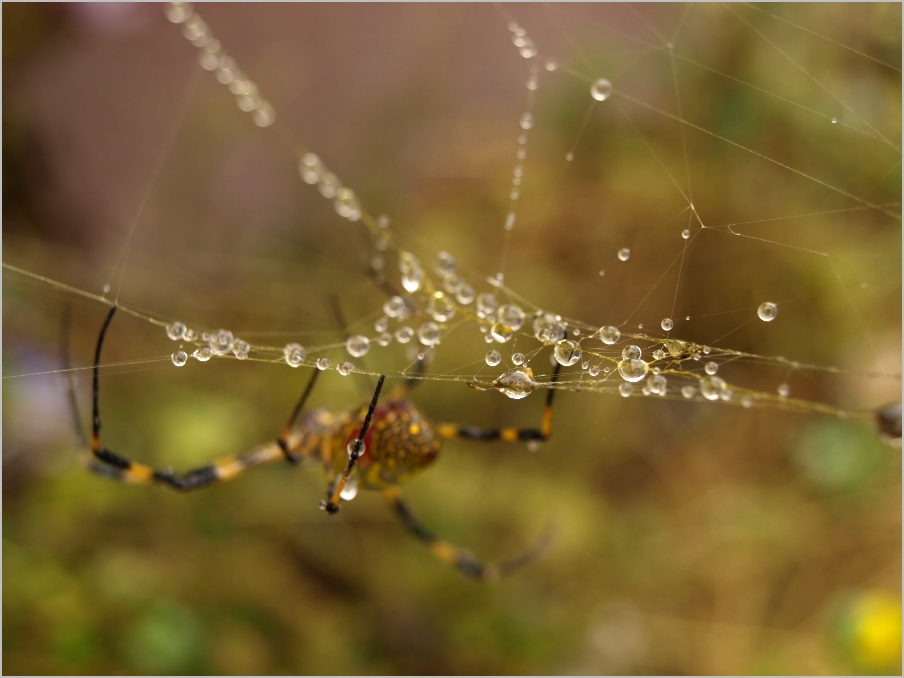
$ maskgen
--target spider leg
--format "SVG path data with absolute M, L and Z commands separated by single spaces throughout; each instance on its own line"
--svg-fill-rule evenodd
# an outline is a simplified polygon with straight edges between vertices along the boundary
M 304 406 L 317 380 L 320 370 L 314 370 L 310 379 L 277 441 L 276 441 L 286 460 L 292 463 L 296 463 L 301 460 L 301 456 L 290 451 L 289 442 L 289 438 L 296 421 Z
M 509 442 L 528 441 L 538 441 L 542 442 L 548 439 L 551 433 L 552 423 L 552 409 L 555 392 L 555 388 L 548 388 L 547 396 L 540 428 L 503 427 L 499 428 L 486 428 L 463 424 L 443 423 L 436 426 L 436 433 L 445 439 L 462 438 L 483 441 L 493 441 L 500 440 Z M 550 383 L 554 385 L 558 380 L 561 365 L 557 363 Z
M 383 495 L 407 530 L 426 546 L 437 559 L 455 567 L 466 577 L 485 582 L 494 581 L 526 565 L 536 558 L 548 544 L 552 535 L 548 528 L 541 536 L 532 546 L 522 553 L 510 559 L 496 563 L 480 563 L 468 552 L 449 543 L 432 532 L 420 522 L 400 495 L 396 487 L 390 487 L 383 490 Z
M 349 461 L 338 481 L 328 492 L 327 499 L 320 504 L 320 508 L 331 514 L 339 512 L 339 503 L 341 499 L 341 494 L 358 459 L 364 453 L 363 443 L 370 425 L 386 376 L 381 373 L 375 391 L 354 446 L 349 453 Z
M 262 464 L 286 458 L 281 445 L 267 445 L 238 456 L 232 457 L 180 474 L 167 470 L 159 470 L 143 464 L 133 462 L 102 445 L 100 433 L 102 426 L 99 408 L 99 375 L 102 349 L 106 333 L 117 308 L 113 306 L 106 317 L 98 337 L 95 353 L 93 371 L 93 414 L 91 451 L 94 458 L 88 467 L 92 472 L 128 483 L 146 484 L 158 482 L 183 491 L 193 490 L 232 478 L 249 469 Z M 309 384 L 297 409 L 302 405 L 313 384 Z

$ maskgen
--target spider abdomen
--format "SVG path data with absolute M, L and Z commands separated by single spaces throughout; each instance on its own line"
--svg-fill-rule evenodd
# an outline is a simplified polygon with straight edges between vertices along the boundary
M 367 489 L 380 489 L 405 482 L 434 462 L 438 456 L 441 446 L 441 439 L 434 429 L 432 421 L 409 400 L 394 400 L 378 406 L 374 411 L 373 419 L 364 439 L 364 451 L 357 461 L 356 468 L 359 487 Z M 333 458 L 335 468 L 340 471 L 347 462 L 346 448 L 356 440 L 359 434 L 367 408 L 352 413 L 348 423 L 341 427 L 336 436 L 339 449 Z

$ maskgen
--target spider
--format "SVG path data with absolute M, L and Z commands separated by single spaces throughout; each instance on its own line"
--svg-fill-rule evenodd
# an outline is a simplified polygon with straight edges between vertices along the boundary
M 541 426 L 537 428 L 482 428 L 468 425 L 432 422 L 410 399 L 405 398 L 411 382 L 398 395 L 384 402 L 379 400 L 386 375 L 380 375 L 373 396 L 367 405 L 335 414 L 322 408 L 305 411 L 304 407 L 320 373 L 314 372 L 276 442 L 180 474 L 168 469 L 156 469 L 130 460 L 106 447 L 101 440 L 101 421 L 99 407 L 99 369 L 105 336 L 117 308 L 114 304 L 106 316 L 97 339 L 93 368 L 93 408 L 90 471 L 126 483 L 145 484 L 159 483 L 181 491 L 197 490 L 233 478 L 254 467 L 281 460 L 294 464 L 306 460 L 318 460 L 323 464 L 328 479 L 326 498 L 319 507 L 332 515 L 338 513 L 342 498 L 352 498 L 357 488 L 380 491 L 403 526 L 439 560 L 455 567 L 466 577 L 481 581 L 492 581 L 524 565 L 534 558 L 548 541 L 548 535 L 542 536 L 533 546 L 514 558 L 496 563 L 481 563 L 466 551 L 451 544 L 432 532 L 421 523 L 401 496 L 398 486 L 406 482 L 437 460 L 444 439 L 461 438 L 483 441 L 544 441 L 550 436 L 554 388 L 548 390 Z M 557 363 L 552 380 L 557 381 L 560 367 Z

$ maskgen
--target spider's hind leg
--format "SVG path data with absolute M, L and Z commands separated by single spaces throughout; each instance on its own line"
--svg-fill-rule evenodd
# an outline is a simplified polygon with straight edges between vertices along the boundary
M 548 528 L 532 546 L 520 554 L 510 559 L 495 563 L 483 563 L 477 560 L 468 552 L 439 537 L 423 525 L 412 512 L 395 487 L 390 487 L 383 490 L 384 497 L 406 529 L 425 545 L 437 559 L 455 567 L 465 576 L 472 579 L 485 582 L 495 581 L 533 561 L 547 546 L 551 538 L 551 532 Z

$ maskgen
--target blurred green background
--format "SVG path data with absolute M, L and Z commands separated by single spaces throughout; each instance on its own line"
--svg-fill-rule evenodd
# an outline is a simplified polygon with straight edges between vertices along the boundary
M 112 283 L 123 302 L 163 319 L 231 329 L 250 341 L 324 343 L 343 338 L 324 298 L 336 295 L 352 330 L 368 331 L 383 298 L 365 274 L 368 242 L 296 175 L 295 142 L 317 152 L 373 213 L 390 213 L 398 240 L 426 258 L 446 248 L 476 282 L 498 270 L 518 119 L 526 106 L 529 65 L 511 45 L 505 23 L 514 18 L 561 70 L 542 77 L 505 282 L 536 305 L 595 325 L 643 322 L 649 329 L 673 313 L 680 338 L 840 368 L 840 374 L 791 370 L 775 361 L 740 361 L 719 372 L 732 382 L 771 393 L 785 380 L 799 396 L 859 411 L 901 398 L 900 7 L 888 4 L 740 7 L 631 5 L 399 5 L 207 6 L 203 14 L 227 50 L 274 104 L 284 135 L 256 129 L 209 74 L 198 74 L 195 52 L 155 6 L 3 6 L 4 262 L 96 294 L 110 280 L 127 240 L 127 265 Z M 268 468 L 195 495 L 119 485 L 83 472 L 59 370 L 59 333 L 66 306 L 72 313 L 70 348 L 75 367 L 89 365 L 105 306 L 3 270 L 3 668 L 5 673 L 600 674 L 900 673 L 901 654 L 901 451 L 882 444 L 868 425 L 811 414 L 571 392 L 558 397 L 552 439 L 535 455 L 516 445 L 451 442 L 437 466 L 402 490 L 422 519 L 439 533 L 488 561 L 518 552 L 551 522 L 557 538 L 535 563 L 496 585 L 475 585 L 438 563 L 401 529 L 378 497 L 362 493 L 332 520 L 317 509 L 324 482 L 318 468 Z M 121 315 L 110 329 L 102 378 L 105 436 L 111 448 L 134 459 L 186 469 L 275 437 L 310 372 L 224 360 L 173 369 L 162 330 Z M 436 420 L 531 426 L 540 417 L 541 396 L 515 402 L 452 381 L 419 386 L 413 397 Z M 445 338 L 430 372 L 480 374 L 486 345 L 467 323 Z M 341 410 L 368 398 L 372 383 L 330 373 L 319 380 L 315 404 Z M 394 345 L 364 358 L 367 368 L 399 372 L 409 363 Z M 696 233 L 677 276 L 689 198 L 710 230 Z M 590 110 L 589 83 L 602 74 L 613 80 L 614 97 Z M 765 298 L 779 302 L 780 317 L 771 325 L 749 320 Z M 87 421 L 91 374 L 77 371 L 83 421 Z M 633 249 L 629 266 L 614 257 L 624 245 Z

